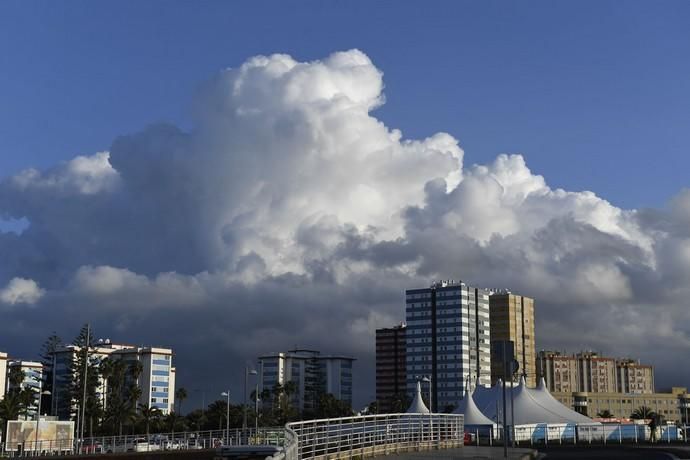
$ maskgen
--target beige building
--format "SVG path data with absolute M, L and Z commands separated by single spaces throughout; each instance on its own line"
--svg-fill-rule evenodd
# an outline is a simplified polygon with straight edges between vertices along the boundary
M 552 392 L 567 393 L 573 392 L 602 393 L 649 394 L 654 393 L 654 378 L 652 366 L 642 365 L 637 361 L 629 359 L 618 359 L 600 356 L 598 353 L 590 351 L 581 352 L 574 355 L 565 355 L 555 351 L 540 351 L 538 355 L 538 371 L 539 377 L 544 377 L 547 387 Z
M 605 393 L 613 393 L 618 392 L 616 370 L 616 359 L 599 356 L 597 352 L 587 351 L 578 353 L 575 357 L 578 365 L 578 374 L 579 382 L 578 391 L 584 392 Z
M 606 393 L 576 392 L 552 392 L 553 396 L 563 404 L 589 417 L 597 417 L 607 411 L 615 418 L 629 418 L 635 410 L 642 406 L 646 406 L 666 420 L 671 422 L 687 420 L 690 413 L 690 398 L 685 387 L 673 387 L 670 392 L 662 393 L 640 394 Z
M 641 394 L 648 394 L 654 392 L 654 376 L 653 367 L 648 365 L 641 365 L 639 361 L 628 359 L 622 359 L 616 361 L 617 370 L 618 392 L 622 393 Z
M 579 375 L 577 359 L 573 356 L 562 355 L 559 351 L 540 351 L 538 359 L 538 364 L 537 368 L 539 376 L 544 378 L 548 389 L 552 392 L 565 393 L 571 393 L 579 390 Z
M 536 360 L 534 314 L 534 299 L 514 294 L 507 291 L 498 291 L 491 294 L 489 298 L 490 310 L 490 336 L 492 341 L 500 341 L 509 340 L 514 343 L 515 351 L 515 357 L 520 365 L 519 373 L 525 375 L 528 386 L 536 387 Z M 502 377 L 502 363 L 492 355 L 491 373 L 493 382 Z

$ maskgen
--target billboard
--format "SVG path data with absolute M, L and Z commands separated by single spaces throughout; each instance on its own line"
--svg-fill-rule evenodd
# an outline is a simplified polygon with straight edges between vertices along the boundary
M 72 449 L 74 429 L 74 421 L 57 421 L 41 420 L 38 424 L 38 438 L 36 437 L 37 421 L 7 421 L 6 451 L 12 451 L 22 450 L 25 451 L 68 451 Z

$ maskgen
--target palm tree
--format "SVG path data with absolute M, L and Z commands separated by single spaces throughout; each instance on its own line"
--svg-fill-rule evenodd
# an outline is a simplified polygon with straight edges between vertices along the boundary
M 7 421 L 17 419 L 22 409 L 22 404 L 19 395 L 16 393 L 7 393 L 4 398 L 5 399 L 0 400 L 0 421 L 3 421 L 0 425 L 0 433 L 4 434 L 1 439 L 6 440 L 6 433 L 4 433 Z
M 160 410 L 156 407 L 143 404 L 139 404 L 139 415 L 141 419 L 145 424 L 146 430 L 146 436 L 147 440 L 149 439 L 150 425 L 151 422 L 157 420 L 162 414 Z
M 630 418 L 635 419 L 652 419 L 656 418 L 657 414 L 650 408 L 646 406 L 641 406 L 634 410 L 630 417 Z
M 181 410 L 183 401 L 187 398 L 188 394 L 185 388 L 181 387 L 175 393 L 175 398 L 178 402 L 178 409 L 177 413 L 181 415 L 182 415 L 182 411 Z
M 614 417 L 612 413 L 608 410 L 601 410 L 595 415 L 600 418 L 612 418 Z

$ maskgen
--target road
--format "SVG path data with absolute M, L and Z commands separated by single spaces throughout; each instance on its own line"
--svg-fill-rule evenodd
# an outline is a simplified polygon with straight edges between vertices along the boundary
M 655 448 L 633 447 L 586 447 L 568 446 L 570 447 L 542 448 L 538 450 L 545 460 L 610 460 L 621 459 L 668 460 L 676 458 L 688 458 L 687 456 L 675 457 L 664 452 L 663 450 Z M 677 451 L 673 453 L 678 455 Z

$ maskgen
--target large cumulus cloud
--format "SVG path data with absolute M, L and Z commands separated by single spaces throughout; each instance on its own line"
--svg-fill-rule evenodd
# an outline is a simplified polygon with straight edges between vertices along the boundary
M 492 164 L 463 167 L 464 154 L 453 136 L 441 132 L 420 140 L 407 139 L 372 114 L 385 100 L 382 74 L 362 52 L 352 49 L 314 62 L 298 62 L 286 55 L 259 56 L 220 73 L 204 85 L 194 99 L 194 127 L 188 131 L 161 123 L 115 140 L 109 151 L 78 157 L 45 172 L 29 169 L 0 180 L 0 218 L 28 220 L 29 226 L 20 234 L 0 232 L 0 286 L 4 305 L 24 303 L 36 308 L 8 308 L 0 332 L 18 347 L 39 349 L 36 341 L 51 327 L 69 335 L 83 321 L 91 320 L 101 335 L 132 342 L 170 345 L 176 349 L 181 381 L 192 387 L 192 376 L 207 382 L 208 391 L 239 380 L 241 366 L 258 354 L 297 345 L 353 354 L 360 358 L 357 376 L 360 402 L 372 397 L 373 330 L 404 318 L 403 289 L 426 285 L 435 278 L 459 278 L 486 287 L 506 287 L 537 298 L 538 346 L 565 348 L 593 347 L 655 361 L 667 383 L 683 383 L 690 375 L 678 371 L 671 382 L 671 360 L 664 358 L 688 345 L 688 314 L 685 304 L 690 276 L 690 192 L 683 191 L 663 210 L 621 210 L 591 192 L 552 189 L 544 178 L 530 171 L 521 155 L 499 155 Z M 227 375 L 217 374 L 220 361 Z

